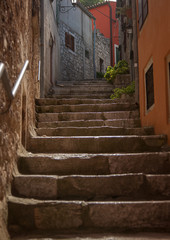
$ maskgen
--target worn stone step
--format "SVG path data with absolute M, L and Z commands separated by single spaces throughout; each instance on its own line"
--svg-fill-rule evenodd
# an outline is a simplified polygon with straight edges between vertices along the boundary
M 70 94 L 79 93 L 77 94 L 86 93 L 99 93 L 97 94 L 103 93 L 112 92 L 113 88 L 113 85 L 105 83 L 101 84 L 89 84 L 73 85 L 59 85 L 55 87 L 55 93 L 61 93 Z
M 51 136 L 93 136 L 119 135 L 152 135 L 154 134 L 154 130 L 152 127 L 138 128 L 127 128 L 113 127 L 102 126 L 98 127 L 63 127 L 57 128 L 40 128 L 36 129 L 37 135 L 42 136 L 42 135 Z
M 12 194 L 17 196 L 29 198 L 41 199 L 48 200 L 52 199 L 73 200 L 89 200 L 93 201 L 100 200 L 111 200 L 120 201 L 120 199 L 125 198 L 126 200 L 133 199 L 143 200 L 152 199 L 157 199 L 166 198 L 170 197 L 170 175 L 152 175 L 136 174 L 125 174 L 103 175 L 77 175 L 63 176 L 29 175 L 23 175 L 15 176 L 12 187 Z
M 137 230 L 168 231 L 170 228 L 170 201 L 166 200 L 162 201 L 127 201 L 117 202 L 113 201 L 103 202 L 70 201 L 45 201 L 29 199 L 20 199 L 13 197 L 9 197 L 8 203 L 9 221 L 8 219 L 9 226 L 17 225 L 26 230 L 46 230 L 57 231 L 66 229 L 71 231 L 77 229 L 102 229 L 105 231 L 110 229 L 113 232 L 117 232 L 130 230 L 134 231 Z
M 63 232 L 63 231 L 55 233 L 51 233 L 51 231 L 33 231 L 34 232 L 27 231 L 22 234 L 22 236 L 12 238 L 12 240 L 48 240 L 62 240 L 60 239 L 69 240 L 76 240 L 74 239 L 81 240 L 169 240 L 170 238 L 170 233 L 168 232 L 135 232 L 131 231 L 133 232 L 124 233 L 126 232 L 121 233 L 105 232 L 99 230 L 93 231 L 88 230 L 84 230 L 80 228 L 79 230 L 76 230 L 73 232 L 71 234 L 69 230 Z
M 121 127 L 133 128 L 134 127 L 140 127 L 140 120 L 138 119 L 117 119 L 111 120 L 111 119 L 109 120 L 85 120 L 87 121 L 81 120 L 64 121 L 46 122 L 37 122 L 36 126 L 39 128 L 43 128 L 50 127 L 48 128 L 65 127 L 91 127 L 104 126 Z
M 139 112 L 137 111 L 113 111 L 115 112 L 109 111 L 111 112 L 75 112 L 57 113 L 40 113 L 36 115 L 38 121 L 40 122 L 59 121 L 63 121 L 82 120 L 100 120 L 117 119 L 126 119 L 130 118 L 134 119 L 135 118 L 139 118 Z
M 78 86 L 85 85 L 83 86 L 90 85 L 97 85 L 95 86 L 101 85 L 114 86 L 110 83 L 109 83 L 104 79 L 100 79 L 94 80 L 96 79 L 92 79 L 90 80 L 71 81 L 59 81 L 57 82 L 57 86 L 63 86 L 78 85 Z
M 93 93 L 81 93 L 81 95 L 79 94 L 78 93 L 73 95 L 74 94 L 69 95 L 71 94 L 63 94 L 59 93 L 61 94 L 53 94 L 53 98 L 62 99 L 70 99 L 74 98 L 81 99 L 86 99 L 84 98 L 89 99 L 108 99 L 106 100 L 110 99 L 110 95 L 112 94 L 108 93 L 99 93 L 101 94 Z
M 155 152 L 153 153 L 144 153 L 106 154 L 28 154 L 27 156 L 23 156 L 19 157 L 18 164 L 19 173 L 26 174 L 61 175 L 78 175 L 76 174 L 85 175 L 95 175 L 133 173 L 158 174 L 170 174 L 170 154 L 165 152 Z
M 65 88 L 55 89 L 55 95 L 73 95 L 71 96 L 78 95 L 82 95 L 82 96 L 90 94 L 95 94 L 99 95 L 102 94 L 103 96 L 103 94 L 107 95 L 105 94 L 111 95 L 113 92 L 111 88 L 106 89 L 105 87 L 103 88 L 102 86 L 100 90 L 99 89 L 91 88 L 85 90 L 84 87 L 82 89 L 78 89 L 76 90 L 75 88 L 69 89 L 71 88 Z
M 90 99 L 86 98 L 86 99 L 73 98 L 67 99 L 69 98 L 64 99 L 50 98 L 42 98 L 40 99 L 36 99 L 35 102 L 37 106 L 55 105 L 59 105 L 68 104 L 72 105 L 81 104 L 100 104 L 113 103 L 115 102 L 111 99 Z M 129 105 L 129 108 L 131 104 L 130 104 L 126 103 L 126 105 Z M 135 105 L 136 104 L 132 104 L 133 105 Z
M 157 135 L 143 136 L 130 135 L 126 136 L 80 136 L 68 137 L 64 136 L 52 137 L 45 136 L 47 137 L 30 137 L 28 145 L 28 150 L 33 152 L 40 153 L 126 153 L 136 152 L 155 151 L 160 151 L 162 146 L 166 144 L 167 139 L 165 135 Z
M 136 105 L 122 104 L 110 103 L 106 103 L 104 104 L 88 104 L 70 105 L 58 105 L 40 106 L 36 106 L 36 111 L 39 113 L 51 113 L 68 112 L 99 112 L 118 111 L 123 111 L 136 110 Z

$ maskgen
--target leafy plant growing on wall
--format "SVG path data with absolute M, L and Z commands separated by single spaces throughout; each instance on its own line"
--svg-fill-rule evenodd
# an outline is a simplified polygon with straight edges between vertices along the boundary
M 120 98 L 123 94 L 125 94 L 131 96 L 135 93 L 135 82 L 133 82 L 135 81 L 131 82 L 131 84 L 126 87 L 118 88 L 113 89 L 113 94 L 109 97 L 112 99 Z
M 116 78 L 116 75 L 121 74 L 127 74 L 129 73 L 129 69 L 128 64 L 125 60 L 122 60 L 118 62 L 119 63 L 114 66 L 115 67 L 108 66 L 105 74 L 104 77 L 108 82 L 113 83 L 115 78 Z

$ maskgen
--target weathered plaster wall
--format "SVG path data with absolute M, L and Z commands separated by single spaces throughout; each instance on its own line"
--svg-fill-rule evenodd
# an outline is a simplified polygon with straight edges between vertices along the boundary
M 60 78 L 60 45 L 59 36 L 56 18 L 56 0 L 52 1 L 54 2 L 52 4 L 50 0 L 45 0 L 47 1 L 42 1 L 43 7 L 43 13 L 41 21 L 42 26 L 43 30 L 43 43 L 42 41 L 43 55 L 42 71 L 41 78 L 42 76 L 41 89 L 41 96 L 45 96 L 49 95 L 52 90 L 53 86 L 55 86 L 56 80 L 57 82 Z
M 27 137 L 27 132 L 32 130 L 34 126 L 34 99 L 36 95 L 38 98 L 39 87 L 39 83 L 37 80 L 38 72 L 39 50 L 39 0 L 30 1 L 26 0 L 22 1 L 18 0 L 13 1 L 9 0 L 0 0 L 0 61 L 5 63 L 9 77 L 11 86 L 13 86 L 22 67 L 27 58 L 29 61 L 29 69 L 24 77 L 23 81 L 16 96 L 8 110 L 9 101 L 5 93 L 4 87 L 0 80 L 0 240 L 4 240 L 8 239 L 6 228 L 6 210 L 7 212 L 6 203 L 6 199 L 8 187 L 9 186 L 17 159 L 17 151 L 21 151 L 22 147 L 22 142 L 25 146 Z
M 153 1 L 155 0 L 149 0 L 148 3 L 148 14 L 146 19 L 140 31 L 138 30 L 138 43 L 139 65 L 139 92 L 140 112 L 141 122 L 142 126 L 154 126 L 156 134 L 167 134 L 168 138 L 168 144 L 170 144 L 170 137 L 169 106 L 169 95 L 168 91 L 169 85 L 168 74 L 167 57 L 170 53 L 170 1 L 168 0 L 160 1 L 162 0 Z M 145 74 L 145 70 L 148 64 L 151 59 L 153 60 L 153 70 L 154 92 L 154 104 L 147 112 L 146 103 L 147 99 L 146 97 Z
M 101 71 L 100 66 L 100 59 L 104 60 L 103 61 L 103 72 L 102 70 L 103 74 L 105 72 L 107 67 L 110 66 L 110 40 L 108 38 L 104 37 L 104 35 L 99 32 L 101 31 L 97 29 L 96 34 L 96 39 L 95 58 L 96 68 L 96 72 L 100 72 Z

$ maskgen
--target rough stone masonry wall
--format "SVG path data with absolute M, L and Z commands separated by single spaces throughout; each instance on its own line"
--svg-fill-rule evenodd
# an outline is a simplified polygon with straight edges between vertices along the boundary
M 84 78 L 83 58 L 83 53 L 84 49 L 83 44 L 83 40 L 81 36 L 80 36 L 76 33 L 72 32 L 70 28 L 65 24 L 61 21 L 60 22 L 60 42 L 61 40 L 60 46 L 61 66 L 61 70 L 62 80 L 80 80 Z M 75 52 L 71 51 L 70 49 L 65 46 L 65 32 L 68 32 L 74 35 L 75 41 Z
M 96 31 L 96 37 L 95 58 L 96 68 L 96 72 L 100 72 L 100 57 L 103 61 L 103 72 L 105 72 L 107 67 L 110 66 L 110 41 L 107 37 L 106 39 L 103 34 L 102 35 L 98 29 Z
M 8 239 L 6 227 L 6 219 L 7 215 L 6 200 L 7 190 L 12 178 L 17 159 L 17 152 L 23 148 L 21 143 L 26 144 L 27 130 L 31 131 L 34 126 L 34 99 L 36 95 L 38 98 L 39 84 L 37 81 L 39 54 L 39 0 L 29 1 L 31 0 L 17 0 L 13 1 L 9 0 L 0 0 L 0 61 L 5 63 L 9 77 L 11 86 L 13 86 L 22 67 L 27 58 L 29 61 L 29 69 L 24 77 L 23 81 L 16 96 L 8 110 L 9 101 L 1 81 L 0 82 L 0 240 L 4 240 Z M 24 135 L 21 134 L 23 129 Z

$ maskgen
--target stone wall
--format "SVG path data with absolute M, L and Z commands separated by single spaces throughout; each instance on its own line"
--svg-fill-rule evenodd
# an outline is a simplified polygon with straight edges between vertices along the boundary
M 83 65 L 84 67 L 83 60 L 84 62 L 83 57 L 84 48 L 83 41 L 82 37 L 74 32 L 72 32 L 70 28 L 62 22 L 60 22 L 60 38 L 61 58 L 61 66 L 62 80 L 79 80 L 84 78 L 84 70 Z M 75 52 L 74 52 L 65 46 L 65 32 L 68 32 L 74 36 L 75 46 Z
M 131 77 L 130 74 L 122 74 L 122 75 L 120 74 L 118 75 L 117 75 L 114 81 L 113 86 L 114 88 L 118 88 L 127 87 L 129 84 L 130 86 L 131 81 Z
M 104 35 L 100 33 L 100 32 L 97 28 L 96 33 L 96 40 L 95 55 L 96 71 L 97 72 L 105 72 L 107 67 L 110 66 L 110 39 L 104 37 Z M 102 69 L 100 69 L 100 59 L 103 60 L 103 65 Z
M 28 58 L 29 62 L 29 69 L 25 75 L 24 78 L 15 98 L 11 104 L 0 79 L 0 175 L 0 240 L 4 240 L 8 239 L 6 228 L 6 219 L 7 215 L 6 198 L 16 163 L 17 159 L 17 152 L 22 151 L 23 145 L 26 146 L 28 134 L 34 127 L 35 118 L 34 109 L 34 98 L 39 96 L 38 67 L 38 63 L 40 59 L 39 54 L 40 43 L 39 40 L 40 36 L 39 15 L 39 0 L 29 1 L 31 0 L 17 0 L 13 1 L 9 0 L 0 0 L 0 61 L 5 64 L 9 77 L 11 86 L 13 86 L 24 63 Z
M 80 7 L 80 3 L 75 9 L 72 9 L 72 4 L 68 1 L 63 1 L 60 3 L 65 5 L 69 8 L 70 7 L 69 11 L 60 12 L 59 29 L 60 34 L 61 62 L 61 70 L 62 80 L 77 80 L 90 79 L 94 78 L 93 54 L 92 21 L 91 16 L 84 10 Z M 74 38 L 74 52 L 66 45 L 65 36 L 66 32 Z M 62 4 L 61 7 L 62 9 Z

